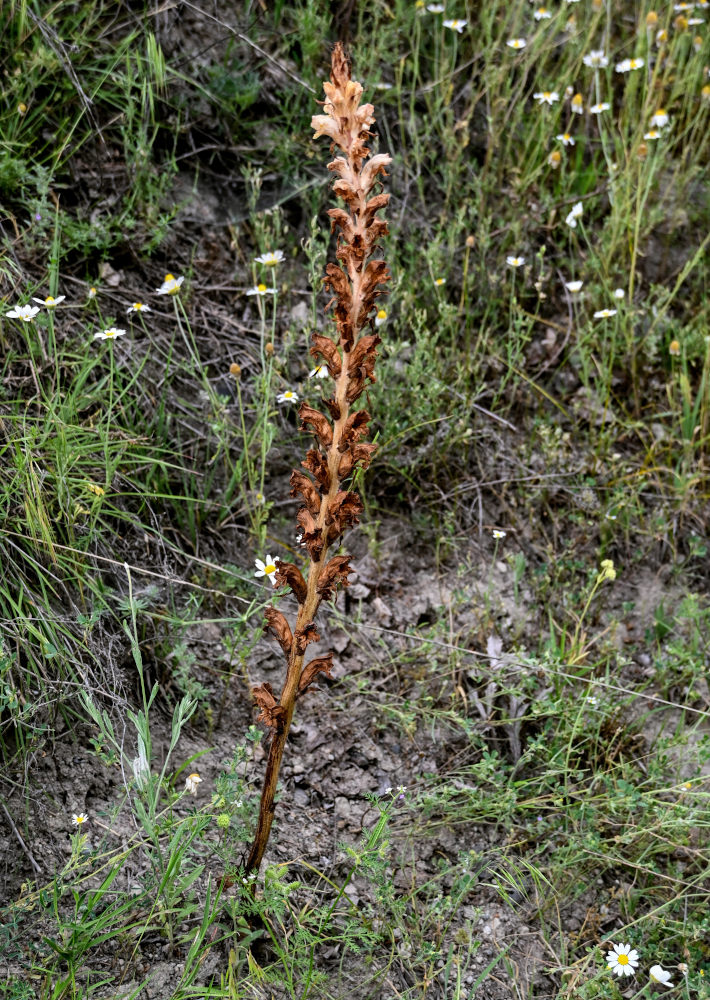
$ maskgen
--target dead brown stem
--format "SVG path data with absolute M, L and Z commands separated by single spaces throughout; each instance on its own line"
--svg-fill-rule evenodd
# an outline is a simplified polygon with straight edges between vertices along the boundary
M 384 260 L 371 259 L 388 226 L 377 214 L 388 202 L 388 195 L 369 195 L 391 158 L 383 153 L 370 158 L 366 143 L 371 137 L 372 105 L 361 105 L 362 86 L 350 78 L 350 68 L 340 42 L 333 51 L 330 82 L 324 84 L 326 114 L 313 116 L 314 138 L 327 134 L 344 153 L 328 165 L 338 176 L 333 188 L 348 209 L 331 209 L 332 228 L 340 230 L 336 254 L 339 264 L 329 263 L 324 283 L 335 293 L 328 307 L 332 307 L 339 341 L 314 333 L 311 354 L 325 359 L 335 383 L 334 396 L 324 401 L 331 418 L 304 403 L 299 410 L 304 429 L 311 429 L 320 447 L 309 450 L 303 465 L 316 482 L 298 470 L 291 477 L 292 495 L 300 494 L 304 502 L 297 517 L 310 558 L 306 580 L 295 565 L 277 561 L 277 586 L 288 585 L 299 601 L 294 630 L 276 609 L 267 609 L 267 627 L 275 635 L 287 660 L 286 680 L 278 702 L 267 684 L 253 690 L 263 720 L 272 732 L 256 832 L 246 863 L 247 872 L 258 871 L 268 842 L 275 809 L 274 803 L 280 767 L 297 699 L 322 672 L 329 677 L 333 654 L 317 657 L 304 666 L 306 645 L 318 638 L 313 621 L 320 604 L 348 584 L 349 565 L 347 556 L 328 557 L 328 552 L 348 527 L 356 523 L 363 507 L 356 493 L 342 489 L 342 481 L 360 466 L 368 466 L 375 445 L 363 442 L 370 416 L 364 411 L 350 412 L 350 406 L 373 380 L 378 336 L 372 333 L 360 335 L 364 327 L 372 328 L 372 312 L 389 274 Z

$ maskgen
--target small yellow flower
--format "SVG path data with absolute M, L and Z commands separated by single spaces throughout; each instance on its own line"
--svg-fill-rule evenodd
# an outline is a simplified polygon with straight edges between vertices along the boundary
M 616 577 L 616 572 L 613 561 L 608 559 L 606 559 L 601 561 L 601 579 L 613 581 Z
M 17 113 L 22 116 L 26 115 L 27 109 L 27 105 L 21 101 L 17 106 Z
M 583 99 L 581 93 L 576 93 L 572 98 L 570 104 L 571 112 L 580 114 L 583 113 L 584 109 Z
M 701 93 L 701 99 L 705 102 L 710 101 L 710 83 L 703 86 Z
M 675 19 L 673 23 L 676 30 L 681 31 L 687 30 L 688 26 L 688 19 L 684 15 L 680 14 Z
M 85 486 L 87 490 L 97 496 L 101 496 L 105 495 L 105 490 L 100 486 L 96 484 L 90 482 L 86 482 Z

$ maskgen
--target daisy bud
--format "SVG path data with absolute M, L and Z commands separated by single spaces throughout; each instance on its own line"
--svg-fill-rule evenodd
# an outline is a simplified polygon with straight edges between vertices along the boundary
M 560 166 L 561 160 L 561 155 L 559 151 L 553 150 L 548 157 L 548 164 L 552 169 L 556 169 Z
M 267 342 L 265 345 L 265 353 L 270 357 L 274 355 L 275 351 L 274 346 L 272 342 Z
M 672 356 L 679 356 L 681 352 L 680 344 L 678 340 L 672 340 L 669 346 L 669 354 Z
M 230 374 L 234 376 L 235 378 L 239 378 L 241 374 L 241 367 L 235 363 L 231 363 L 229 369 Z
M 22 116 L 26 114 L 27 110 L 27 105 L 21 101 L 17 106 L 17 113 Z
M 654 11 L 649 11 L 646 17 L 646 25 L 649 30 L 655 28 L 658 22 L 658 14 Z
M 646 158 L 648 151 L 648 147 L 646 143 L 640 143 L 637 151 L 637 155 L 638 159 L 642 160 Z
M 467 248 L 472 249 L 475 245 L 475 235 L 469 235 L 466 239 L 465 244 Z

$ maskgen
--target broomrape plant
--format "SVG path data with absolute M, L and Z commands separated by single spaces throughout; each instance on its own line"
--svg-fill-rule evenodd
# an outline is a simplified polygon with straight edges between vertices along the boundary
M 247 873 L 258 870 L 267 844 L 275 810 L 274 799 L 285 745 L 297 701 L 321 673 L 332 677 L 332 652 L 304 663 L 307 646 L 320 639 L 314 619 L 321 602 L 333 598 L 340 587 L 347 587 L 350 570 L 348 555 L 327 556 L 346 528 L 356 524 L 364 507 L 357 493 L 342 486 L 357 469 L 367 467 L 377 446 L 365 441 L 370 415 L 366 410 L 350 411 L 368 384 L 375 381 L 374 368 L 380 336 L 373 332 L 375 303 L 391 275 L 384 260 L 375 257 L 379 240 L 388 232 L 386 222 L 377 215 L 389 201 L 388 193 L 370 194 L 392 158 L 385 153 L 371 156 L 366 144 L 372 135 L 369 128 L 374 122 L 372 104 L 361 104 L 362 85 L 351 79 L 349 63 L 339 42 L 332 53 L 330 82 L 325 82 L 325 113 L 313 116 L 314 139 L 325 135 L 344 153 L 327 165 L 338 177 L 332 189 L 347 207 L 329 209 L 333 232 L 338 229 L 337 262 L 327 264 L 324 284 L 334 294 L 326 309 L 332 309 L 337 333 L 335 340 L 313 332 L 310 353 L 323 364 L 335 383 L 333 395 L 323 401 L 329 416 L 302 401 L 299 410 L 303 430 L 311 429 L 318 446 L 309 449 L 302 464 L 306 472 L 296 469 L 291 473 L 291 494 L 304 500 L 296 518 L 309 561 L 305 576 L 295 564 L 275 559 L 275 587 L 288 586 L 299 602 L 294 629 L 276 607 L 266 608 L 266 627 L 280 644 L 287 665 L 285 683 L 278 699 L 268 683 L 258 684 L 252 691 L 261 712 L 258 718 L 271 730 L 271 740 L 260 805 L 257 828 L 246 864 Z

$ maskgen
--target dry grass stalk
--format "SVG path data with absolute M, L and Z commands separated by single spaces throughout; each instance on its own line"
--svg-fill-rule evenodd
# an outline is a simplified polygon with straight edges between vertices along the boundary
M 277 586 L 288 585 L 299 603 L 294 630 L 281 612 L 271 606 L 266 612 L 267 628 L 279 642 L 287 663 L 286 680 L 278 700 L 269 684 L 260 684 L 252 691 L 261 711 L 260 717 L 272 732 L 257 829 L 246 864 L 247 871 L 258 871 L 270 834 L 279 771 L 296 701 L 321 673 L 331 677 L 332 652 L 304 664 L 307 645 L 320 639 L 314 619 L 320 604 L 348 585 L 349 557 L 344 555 L 327 556 L 346 528 L 357 523 L 363 506 L 357 493 L 342 486 L 358 467 L 367 468 L 376 446 L 365 441 L 370 417 L 366 410 L 351 411 L 351 406 L 374 379 L 374 367 L 380 338 L 374 331 L 374 305 L 390 276 L 385 260 L 374 258 L 380 238 L 387 233 L 387 223 L 377 215 L 388 202 L 389 194 L 370 194 L 392 158 L 385 154 L 371 156 L 366 144 L 371 137 L 369 126 L 375 121 L 371 104 L 360 104 L 363 86 L 351 79 L 349 63 L 339 42 L 333 51 L 330 82 L 325 82 L 324 114 L 313 116 L 314 139 L 325 135 L 344 153 L 327 165 L 338 177 L 332 188 L 346 207 L 330 209 L 331 231 L 338 230 L 337 263 L 328 263 L 324 283 L 334 294 L 326 309 L 332 309 L 337 331 L 336 340 L 314 332 L 310 354 L 323 361 L 335 383 L 333 396 L 323 401 L 328 415 L 302 402 L 300 409 L 302 429 L 312 431 L 318 444 L 309 450 L 302 464 L 306 472 L 296 469 L 291 476 L 291 494 L 304 500 L 296 518 L 310 559 L 306 577 L 295 564 L 277 560 Z

